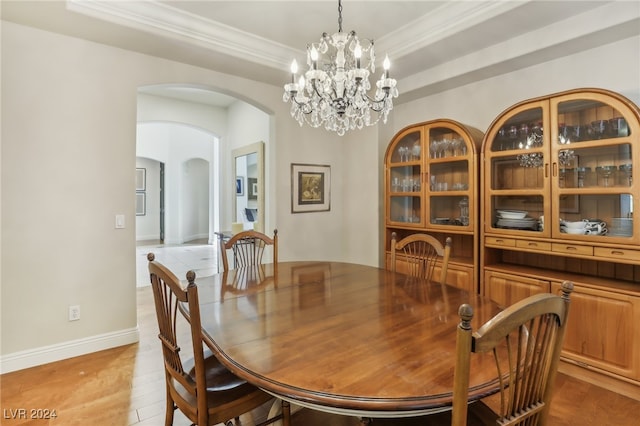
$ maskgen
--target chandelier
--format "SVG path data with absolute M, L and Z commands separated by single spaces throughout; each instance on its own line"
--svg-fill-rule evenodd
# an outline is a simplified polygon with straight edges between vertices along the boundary
M 364 39 L 360 40 L 354 31 L 342 33 L 342 2 L 338 1 L 338 32 L 330 36 L 324 32 L 318 43 L 313 43 L 307 46 L 307 60 L 308 70 L 297 81 L 298 66 L 294 58 L 291 67 L 291 82 L 284 86 L 283 102 L 291 102 L 291 115 L 302 125 L 306 122 L 313 127 L 324 126 L 326 130 L 334 131 L 343 136 L 347 130 L 359 129 L 376 124 L 381 118 L 385 124 L 388 114 L 393 108 L 393 98 L 398 96 L 395 79 L 389 78 L 390 60 L 386 57 L 383 64 L 384 70 L 380 78 L 376 83 L 376 89 L 373 98 L 368 93 L 371 89 L 369 75 L 375 72 L 375 54 L 372 40 Z

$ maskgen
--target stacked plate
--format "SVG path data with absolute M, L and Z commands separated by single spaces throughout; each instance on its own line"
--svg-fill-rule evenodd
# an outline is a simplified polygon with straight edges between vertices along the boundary
M 535 218 L 527 217 L 528 211 L 512 210 L 497 210 L 497 221 L 496 226 L 500 228 L 536 230 L 538 229 L 538 222 Z
M 608 236 L 631 236 L 633 233 L 633 218 L 612 218 L 609 225 L 609 229 Z

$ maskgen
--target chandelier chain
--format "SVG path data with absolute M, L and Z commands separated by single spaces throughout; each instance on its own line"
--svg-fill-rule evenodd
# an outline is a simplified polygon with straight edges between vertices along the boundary
M 342 31 L 342 4 L 341 0 L 339 0 L 338 5 L 338 11 L 339 15 L 338 22 L 338 32 L 341 33 Z

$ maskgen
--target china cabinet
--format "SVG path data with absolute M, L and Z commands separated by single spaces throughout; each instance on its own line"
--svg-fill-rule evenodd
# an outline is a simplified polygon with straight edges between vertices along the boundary
M 577 89 L 519 103 L 499 115 L 489 127 L 482 145 L 481 184 L 482 208 L 481 291 L 505 306 L 536 292 L 557 292 L 562 280 L 569 279 L 575 283 L 563 356 L 565 360 L 603 374 L 640 385 L 640 221 L 638 217 L 640 184 L 632 172 L 640 168 L 640 108 L 619 94 L 601 89 Z
M 390 142 L 385 155 L 385 263 L 389 267 L 390 257 L 391 233 L 396 232 L 399 240 L 413 233 L 429 233 L 444 243 L 447 237 L 452 237 L 452 250 L 447 276 L 447 283 L 474 292 L 478 292 L 479 274 L 479 234 L 478 207 L 479 177 L 478 154 L 483 135 L 480 131 L 448 119 L 441 119 L 412 125 L 399 131 Z M 435 275 L 438 280 L 439 270 L 436 266 Z M 401 258 L 398 270 L 402 271 Z

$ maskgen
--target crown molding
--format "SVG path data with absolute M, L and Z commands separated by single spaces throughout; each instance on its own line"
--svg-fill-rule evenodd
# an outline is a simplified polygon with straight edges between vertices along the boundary
M 529 32 L 421 71 L 397 82 L 405 89 L 397 103 L 404 103 L 451 87 L 502 74 L 518 69 L 570 55 L 638 35 L 640 26 L 640 8 L 633 2 L 609 3 L 547 26 L 536 31 Z
M 453 35 L 514 9 L 521 7 L 532 0 L 525 0 L 513 2 L 458 1 L 445 2 L 429 13 L 414 20 L 375 41 L 377 49 L 388 53 L 390 57 L 398 58 L 403 57 Z
M 153 1 L 140 2 L 92 0 L 67 0 L 67 9 L 88 16 L 145 32 L 149 32 L 163 37 L 197 45 L 207 49 L 277 69 L 287 70 L 292 57 L 301 56 L 300 51 L 224 24 L 189 13 L 166 4 Z

